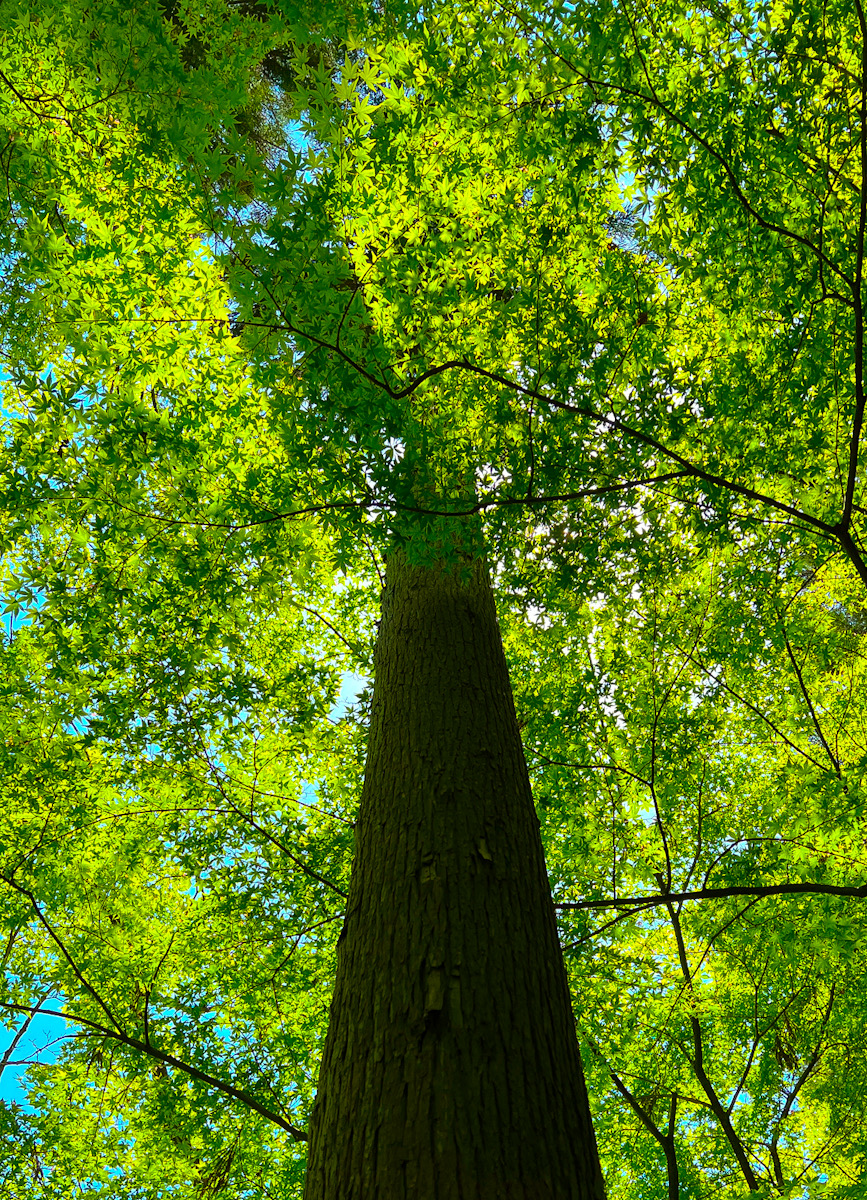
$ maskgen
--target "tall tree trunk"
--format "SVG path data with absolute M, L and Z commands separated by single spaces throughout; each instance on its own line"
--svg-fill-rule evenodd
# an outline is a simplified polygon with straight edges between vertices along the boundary
M 389 563 L 377 652 L 371 730 L 348 912 L 339 944 L 335 989 L 311 1128 L 305 1200 L 597 1200 L 604 1194 L 544 858 L 486 566 L 479 560 L 461 569 L 412 566 L 400 552 Z

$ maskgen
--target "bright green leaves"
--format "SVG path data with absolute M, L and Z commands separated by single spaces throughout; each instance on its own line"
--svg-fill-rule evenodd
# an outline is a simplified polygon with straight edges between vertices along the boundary
M 83 1021 L 117 1022 L 127 1041 L 92 1030 L 33 1076 L 40 1115 L 2 1110 L 16 1172 L 3 1182 L 18 1200 L 41 1169 L 46 1196 L 99 1183 L 107 1196 L 297 1195 L 302 1157 L 280 1119 L 303 1127 L 309 1110 L 348 875 L 364 716 L 334 711 L 344 672 L 370 673 L 379 554 L 402 541 L 420 562 L 458 553 L 451 513 L 481 506 L 556 898 L 561 917 L 612 1196 L 654 1198 L 668 1193 L 661 1136 L 672 1129 L 684 1198 L 744 1191 L 735 1140 L 766 1188 L 848 1195 L 863 1167 L 863 899 L 831 894 L 725 894 L 667 904 L 662 891 L 864 885 L 863 584 L 836 557 L 844 495 L 860 517 L 861 477 L 849 472 L 860 357 L 852 284 L 858 246 L 858 31 L 850 9 L 732 4 L 701 9 L 441 4 L 410 12 L 213 2 L 131 10 L 71 3 L 44 21 L 27 6 L 3 4 L 0 152 L 8 185 L 3 238 L 4 457 L 0 472 L 4 606 L 18 628 L 4 653 L 2 891 L 10 1004 L 32 1005 L 44 992 Z M 700 1024 L 707 1087 L 698 1073 L 694 1020 Z M 181 1067 L 141 1053 L 147 1036 Z M 728 1133 L 707 1090 L 731 1108 Z
M 91 104 L 105 78 L 83 72 L 76 120 L 44 133 L 50 115 L 10 109 L 20 131 L 51 150 L 44 178 L 35 176 L 38 155 L 15 162 L 13 213 L 22 232 L 10 261 L 27 309 L 7 312 L 4 489 L 5 598 L 32 626 L 14 636 L 21 669 L 4 671 L 11 699 L 0 850 L 8 930 L 6 1004 L 45 1003 L 78 1018 L 76 1042 L 33 1076 L 37 1116 L 16 1136 L 49 1189 L 102 1183 L 107 1194 L 204 1195 L 232 1180 L 241 1195 L 264 1170 L 271 1185 L 297 1186 L 303 1161 L 273 1120 L 305 1125 L 346 882 L 358 764 L 355 725 L 329 720 L 345 664 L 365 666 L 372 621 L 359 571 L 332 597 L 334 545 L 307 521 L 292 521 L 291 512 L 322 505 L 312 454 L 291 438 L 292 407 L 273 423 L 271 398 L 255 386 L 230 326 L 232 304 L 215 260 L 210 205 L 230 203 L 250 180 L 248 146 L 230 129 L 215 148 L 203 145 L 214 112 L 226 117 L 246 94 L 238 57 L 225 57 L 238 22 L 211 8 L 184 22 L 179 56 L 159 23 L 151 62 L 139 62 L 130 104 Z M 35 30 L 25 45 L 46 72 L 33 82 L 56 100 L 58 62 Z M 227 81 L 183 57 L 192 40 L 207 37 Z M 86 21 L 79 36 L 52 31 L 65 53 L 89 66 L 92 46 Z M 209 1112 L 222 1084 L 259 1106 L 223 1097 L 220 1116 Z M 234 44 L 250 63 L 263 53 L 251 36 Z M 182 1066 L 141 1054 L 147 1041 Z M 189 180 L 202 165 L 212 176 L 201 189 Z M 174 73 L 170 87 L 159 73 L 159 53 Z M 108 29 L 98 53 L 116 50 Z M 143 30 L 131 21 L 127 47 Z M 74 106 L 68 89 L 56 103 Z
M 593 96 L 605 108 L 612 168 L 635 175 L 629 191 L 645 208 L 637 250 L 651 253 L 663 267 L 658 294 L 645 303 L 646 323 L 633 343 L 621 342 L 622 367 L 605 371 L 605 385 L 627 424 L 656 438 L 697 466 L 833 524 L 845 486 L 836 450 L 839 425 L 851 422 L 857 389 L 839 366 L 839 354 L 853 358 L 855 330 L 851 314 L 858 244 L 857 182 L 840 165 L 857 160 L 854 113 L 857 69 L 839 47 L 855 44 L 855 14 L 848 11 L 833 16 L 738 6 L 694 11 L 663 4 L 644 14 L 627 14 L 615 8 L 557 9 L 545 20 L 528 11 L 516 20 L 554 53 L 564 85 Z M 686 395 L 688 406 L 669 433 L 658 423 L 671 393 Z M 787 51 L 821 26 L 825 41 L 800 56 Z
M 862 597 L 860 581 L 836 559 L 808 569 L 785 561 L 768 571 L 766 543 L 758 538 L 707 561 L 702 554 L 652 557 L 654 538 L 646 535 L 637 583 L 586 602 L 565 596 L 552 569 L 537 568 L 532 593 L 503 606 L 517 705 L 544 831 L 549 869 L 593 1088 L 597 1091 L 596 1122 L 609 1189 L 617 1197 L 667 1195 L 660 1147 L 614 1082 L 614 1075 L 663 1135 L 676 1097 L 674 1129 L 682 1195 L 705 1196 L 718 1179 L 738 1195 L 738 1165 L 697 1070 L 692 1018 L 698 1019 L 709 1086 L 731 1113 L 734 1133 L 762 1180 L 778 1178 L 768 1146 L 773 1143 L 784 1185 L 826 1174 L 831 1194 L 844 1196 L 849 1165 L 863 1152 L 860 1056 L 851 1056 L 855 1028 L 863 1028 L 863 899 L 842 895 L 760 893 L 792 884 L 860 888 L 864 880 Z M 666 911 L 664 891 L 700 893 Z M 613 903 L 645 896 L 651 904 Z M 527 603 L 540 615 L 527 623 Z M 569 524 L 556 533 L 562 548 Z
M 313 178 L 295 161 L 295 213 L 232 234 L 245 239 L 243 269 L 232 271 L 250 341 L 267 330 L 272 353 L 305 355 L 298 367 L 307 408 L 327 431 L 340 475 L 355 471 L 374 487 L 378 506 L 419 506 L 402 468 L 389 466 L 387 442 L 425 459 L 427 507 L 460 501 L 480 462 L 489 473 L 517 478 L 527 472 L 520 399 L 514 387 L 517 364 L 523 363 L 525 330 L 532 323 L 537 333 L 537 372 L 555 373 L 551 357 L 566 358 L 565 338 L 577 334 L 582 358 L 589 358 L 595 338 L 579 318 L 592 303 L 582 274 L 605 244 L 605 198 L 580 185 L 596 135 L 585 108 L 534 72 L 523 41 L 488 34 L 483 13 L 432 13 L 423 41 L 357 39 L 336 71 L 331 92 L 313 69 L 298 94 L 298 105 L 309 104 L 309 132 L 320 139 L 324 121 L 334 127 L 324 161 L 319 150 Z M 285 162 L 265 190 L 273 198 L 289 194 Z M 464 53 L 464 42 L 450 40 L 459 25 L 462 37 L 481 38 L 480 53 Z M 560 238 L 539 237 L 540 215 Z M 502 432 L 504 411 L 517 435 Z M 499 385 L 489 373 L 506 373 Z
M 224 740 L 199 725 L 198 752 L 188 740 L 185 755 L 150 744 L 135 762 L 57 731 L 33 692 L 40 665 L 30 637 L 20 633 L 3 664 L 10 698 L 3 733 L 4 818 L 0 836 L 0 882 L 7 976 L 1 998 L 11 1017 L 39 999 L 78 1018 L 56 1063 L 35 1070 L 30 1100 L 37 1110 L 18 1146 L 30 1146 L 46 1181 L 113 1179 L 119 1196 L 132 1189 L 170 1186 L 189 1196 L 231 1145 L 239 1184 L 259 1172 L 297 1186 L 301 1169 L 294 1143 L 249 1110 L 245 1096 L 289 1122 L 305 1125 L 348 877 L 358 740 L 349 724 L 297 716 L 290 731 L 258 729 L 250 716 Z M 215 1111 L 210 1111 L 222 1083 L 241 1093 L 241 1103 L 224 1094 Z M 140 1052 L 142 1041 L 175 1060 L 169 1064 Z M 90 1131 L 84 1142 L 77 1129 L 84 1120 Z M 309 703 L 311 679 L 300 688 Z M 306 781 L 319 780 L 318 796 Z

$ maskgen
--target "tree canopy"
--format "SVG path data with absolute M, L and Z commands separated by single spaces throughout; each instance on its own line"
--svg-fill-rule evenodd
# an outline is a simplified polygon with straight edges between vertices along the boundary
M 485 545 L 542 832 L 605 1179 L 610 1199 L 861 1196 L 867 1155 L 865 695 L 864 244 L 867 221 L 867 26 L 861 5 L 836 2 L 438 3 L 432 5 L 168 0 L 132 8 L 112 0 L 0 1 L 2 463 L 0 497 L 4 609 L 0 879 L 7 1073 L 28 1059 L 19 1099 L 0 1102 L 0 1197 L 301 1197 L 309 1120 L 348 891 L 384 559 L 399 548 L 417 565 L 448 559 L 450 523 L 465 515 Z M 43 1027 L 59 1039 L 44 1055 L 28 1048 Z

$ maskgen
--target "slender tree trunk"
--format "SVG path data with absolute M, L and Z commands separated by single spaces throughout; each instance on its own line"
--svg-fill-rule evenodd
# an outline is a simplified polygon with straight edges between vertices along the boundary
M 348 913 L 339 945 L 335 989 L 311 1130 L 305 1200 L 599 1200 L 604 1194 L 544 859 L 487 572 L 481 560 L 464 569 L 412 566 L 397 553 L 388 568 L 377 654 L 370 739 Z

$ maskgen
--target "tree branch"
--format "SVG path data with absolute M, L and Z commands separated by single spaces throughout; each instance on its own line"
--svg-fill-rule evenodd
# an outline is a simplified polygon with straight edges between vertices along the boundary
M 855 304 L 855 331 L 854 362 L 855 408 L 850 442 L 847 478 L 840 529 L 847 533 L 849 529 L 857 477 L 858 457 L 865 410 L 864 371 L 864 329 L 863 284 L 865 237 L 867 226 L 867 24 L 861 0 L 854 0 L 861 34 L 861 65 L 859 115 L 859 137 L 861 184 L 858 225 L 855 280 L 853 289 Z
M 717 888 L 703 888 L 690 891 L 663 893 L 642 897 L 619 898 L 615 900 L 590 900 L 555 903 L 554 908 L 562 911 L 621 908 L 638 909 L 665 906 L 670 902 L 678 903 L 695 900 L 713 900 L 741 896 L 748 896 L 760 898 L 777 895 L 828 895 L 853 898 L 867 898 L 867 884 L 859 886 L 837 885 L 805 882 L 765 885 L 735 885 Z
M 783 634 L 788 657 L 797 677 L 801 692 L 808 707 L 814 728 L 831 762 L 836 775 L 840 778 L 841 774 L 840 764 L 832 752 L 826 740 L 820 724 L 800 667 L 796 659 L 787 634 L 784 627 Z
M 759 1191 L 759 1185 L 743 1145 L 734 1128 L 729 1114 L 723 1106 L 704 1065 L 704 1046 L 701 1025 L 696 1015 L 693 973 L 690 969 L 678 911 L 675 909 L 673 897 L 668 896 L 666 904 L 675 937 L 682 974 L 691 998 L 693 1011 L 689 1014 L 693 1040 L 693 1055 L 691 1056 L 681 1047 L 707 1097 L 713 1111 L 734 1154 L 746 1182 L 751 1191 Z
M 671 1094 L 669 1109 L 668 1132 L 664 1134 L 615 1072 L 609 1066 L 609 1074 L 617 1089 L 635 1113 L 642 1124 L 661 1146 L 665 1155 L 667 1171 L 669 1200 L 680 1200 L 679 1178 L 679 1170 L 674 1139 L 674 1134 L 677 1099 L 675 1092 Z
M 223 1081 L 160 1049 L 151 1042 L 145 1042 L 128 1035 L 121 1030 L 108 1028 L 86 1018 L 67 1012 L 40 1007 L 20 1005 L 0 1000 L 0 1006 L 9 1010 L 36 1015 L 37 1012 L 61 1018 L 71 1023 L 85 1027 L 86 1031 L 111 1039 L 175 1069 L 239 1102 L 288 1132 L 298 1141 L 307 1141 L 307 1133 L 263 1105 L 247 1092 Z

